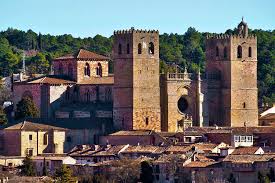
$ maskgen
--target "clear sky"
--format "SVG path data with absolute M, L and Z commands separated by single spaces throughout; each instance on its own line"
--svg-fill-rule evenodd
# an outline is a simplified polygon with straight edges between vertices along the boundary
M 25 30 L 31 29 L 35 31 L 44 34 L 48 33 L 56 35 L 65 34 L 71 34 L 76 37 L 92 37 L 98 34 L 106 36 L 110 36 L 114 30 L 125 29 L 132 27 L 139 29 L 157 29 L 162 33 L 175 33 L 182 34 L 191 26 L 202 32 L 223 32 L 227 29 L 236 27 L 241 20 L 242 15 L 248 24 L 249 28 L 258 29 L 271 30 L 275 29 L 275 0 L 180 0 L 0 0 L 0 30 L 5 30 L 9 27 Z

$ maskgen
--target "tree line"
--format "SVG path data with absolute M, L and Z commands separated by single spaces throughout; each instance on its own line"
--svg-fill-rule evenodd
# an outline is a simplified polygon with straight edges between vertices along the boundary
M 46 35 L 38 34 L 31 30 L 25 31 L 9 28 L 7 30 L 0 32 L 0 77 L 4 77 L 9 75 L 12 73 L 18 73 L 22 66 L 23 50 L 30 50 L 35 51 L 35 54 L 26 56 L 25 62 L 28 73 L 49 73 L 51 68 L 51 63 L 54 58 L 64 55 L 73 53 L 82 48 L 102 54 L 102 55 L 111 56 L 111 53 L 113 37 L 106 37 L 99 35 L 93 37 L 83 38 L 76 38 L 69 34 L 60 35 L 56 36 L 47 34 Z M 189 72 L 196 72 L 200 69 L 204 73 L 205 65 L 205 38 L 207 33 L 202 33 L 191 27 L 183 34 L 169 34 L 165 33 L 160 35 L 160 72 L 175 71 L 174 63 L 183 68 L 187 68 Z M 260 30 L 250 30 L 251 33 L 255 34 L 258 38 L 258 74 L 259 100 L 260 103 L 267 103 L 271 104 L 275 102 L 275 30 L 270 31 Z M 224 33 L 232 34 L 237 30 L 229 30 Z

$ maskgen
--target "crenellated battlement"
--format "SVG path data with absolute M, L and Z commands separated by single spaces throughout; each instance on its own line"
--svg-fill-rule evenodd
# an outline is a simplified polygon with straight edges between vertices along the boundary
M 158 34 L 160 32 L 157 30 L 149 30 L 135 29 L 133 27 L 130 29 L 124 30 L 120 30 L 114 31 L 114 35 L 128 34 L 139 33 L 151 33 L 156 34 L 154 33 Z
M 241 35 L 237 35 L 221 34 L 207 34 L 206 37 L 207 40 L 213 39 L 217 40 L 232 39 L 230 38 L 234 39 L 245 38 Z M 247 35 L 249 36 L 244 39 L 257 39 L 257 36 L 253 34 L 249 34 L 251 35 Z

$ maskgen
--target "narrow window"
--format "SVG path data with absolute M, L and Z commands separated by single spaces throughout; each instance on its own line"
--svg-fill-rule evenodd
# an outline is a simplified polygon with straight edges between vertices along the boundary
M 237 49 L 237 58 L 242 58 L 242 47 L 239 45 Z
M 28 156 L 33 156 L 33 149 L 28 149 Z
M 84 69 L 84 76 L 90 76 L 90 65 L 87 63 L 86 62 Z
M 252 57 L 252 49 L 253 48 L 249 47 L 249 52 L 248 56 L 251 57 Z
M 102 67 L 101 63 L 98 63 L 98 65 L 96 69 L 96 75 L 102 77 Z
M 90 93 L 88 89 L 85 94 L 86 96 L 86 102 L 90 102 Z
M 138 54 L 142 54 L 142 46 L 140 42 L 138 45 Z
M 63 73 L 63 67 L 61 63 L 59 65 L 58 72 L 61 76 Z
M 118 54 L 122 54 L 122 46 L 123 45 L 119 44 L 118 49 Z
M 224 58 L 227 58 L 227 47 L 224 47 Z
M 148 49 L 149 53 L 150 54 L 154 54 L 154 45 L 151 41 L 149 44 L 149 51 Z
M 219 57 L 219 49 L 220 48 L 216 47 L 216 57 Z
M 67 95 L 65 95 L 66 99 L 66 100 L 70 100 L 70 87 L 68 86 L 65 94 Z
M 146 125 L 150 124 L 149 123 L 149 118 L 147 117 L 146 116 L 145 121 Z
M 246 108 L 246 103 L 244 102 L 243 104 L 243 108 Z
M 29 140 L 32 140 L 32 135 L 29 135 Z
M 43 144 L 46 145 L 48 144 L 48 134 L 44 134 L 43 139 Z
M 127 44 L 127 54 L 130 54 L 130 46 L 131 45 Z

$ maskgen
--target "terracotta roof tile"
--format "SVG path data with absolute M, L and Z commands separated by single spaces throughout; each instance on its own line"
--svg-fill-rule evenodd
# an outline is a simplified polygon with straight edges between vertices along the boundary
M 223 160 L 224 162 L 241 163 L 248 163 L 261 162 L 268 161 L 274 158 L 275 156 L 275 155 L 265 154 L 261 154 L 263 155 L 229 155 L 225 158 Z
M 50 77 L 43 77 L 38 79 L 37 79 L 27 82 L 30 84 L 75 84 L 75 82 L 73 81 L 56 78 Z
M 78 54 L 70 54 L 59 57 L 54 60 L 65 60 L 69 59 L 86 60 L 109 60 L 109 58 L 105 56 L 101 55 L 98 54 L 87 50 L 81 49 L 76 53 Z
M 123 131 L 120 131 L 110 134 L 110 136 L 138 136 L 151 135 L 152 133 L 152 131 L 150 130 L 139 130 L 125 131 L 121 130 Z
M 251 155 L 256 153 L 256 151 L 261 147 L 239 147 L 237 148 L 230 154 L 235 155 Z
M 212 161 L 204 161 L 206 162 L 202 161 L 193 161 L 188 164 L 183 167 L 190 168 L 205 168 L 209 166 L 218 165 L 219 163 L 220 162 Z
M 167 148 L 165 152 L 168 153 L 179 154 L 183 154 L 191 150 L 193 148 L 190 146 L 177 146 L 171 145 L 173 146 L 170 146 Z
M 47 125 L 36 123 L 29 122 L 27 121 L 23 121 L 25 122 L 21 122 L 12 126 L 6 128 L 3 130 L 19 130 L 34 131 L 43 130 L 41 131 L 46 130 L 59 130 L 63 131 L 67 130 L 64 128 L 48 125 Z
M 166 149 L 164 149 L 161 147 L 149 145 L 140 145 L 136 146 L 130 146 L 121 153 L 153 153 L 160 154 Z M 160 148 L 162 149 L 159 149 Z

